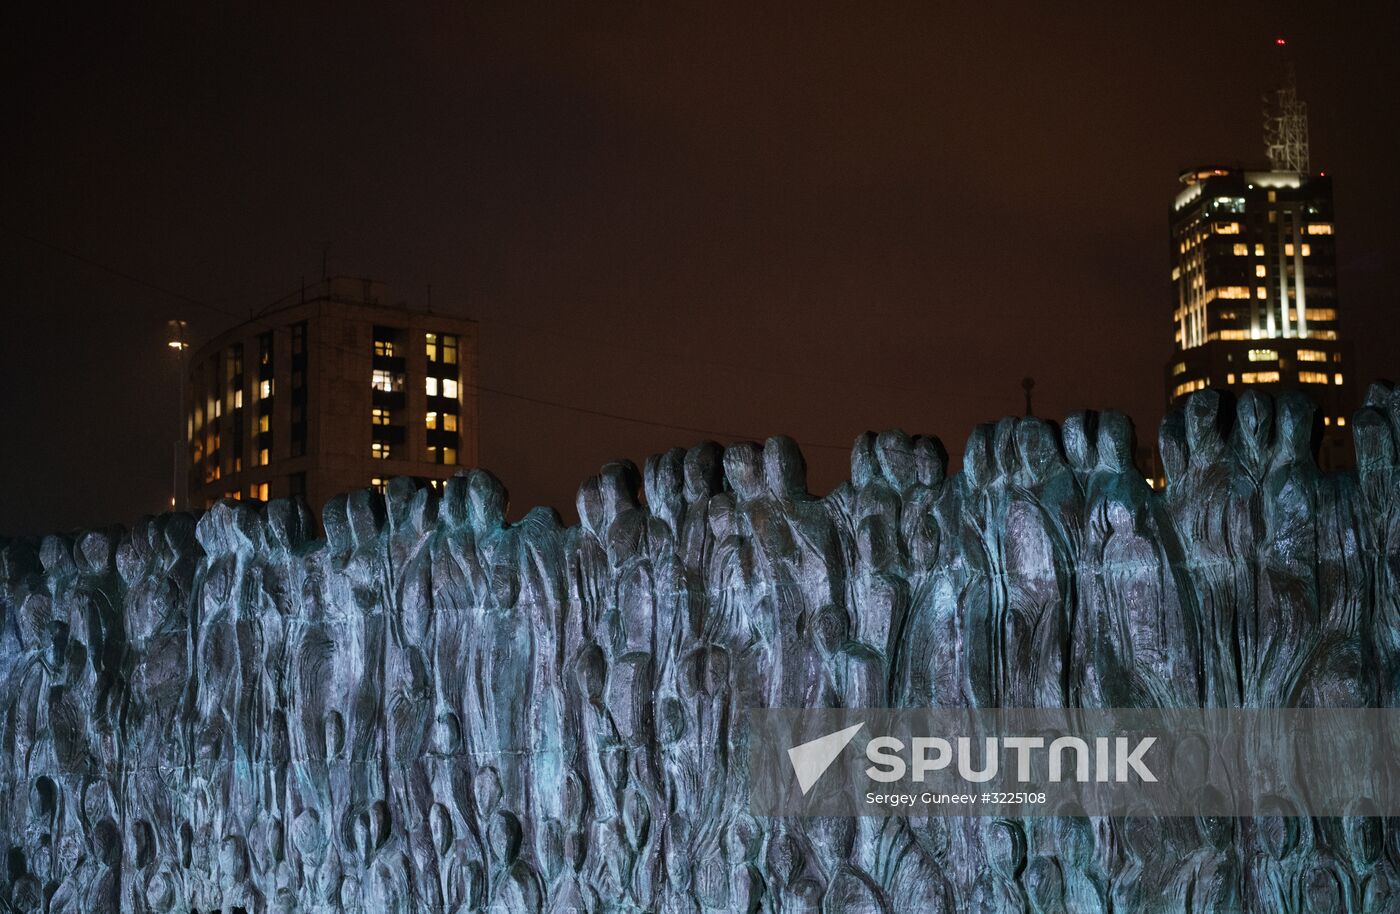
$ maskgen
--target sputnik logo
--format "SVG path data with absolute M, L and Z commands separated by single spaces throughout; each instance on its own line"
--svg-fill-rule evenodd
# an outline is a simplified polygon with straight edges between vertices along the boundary
M 805 796 L 821 777 L 859 730 L 863 727 L 863 722 L 829 734 L 788 749 L 788 754 L 796 775 L 801 792 Z

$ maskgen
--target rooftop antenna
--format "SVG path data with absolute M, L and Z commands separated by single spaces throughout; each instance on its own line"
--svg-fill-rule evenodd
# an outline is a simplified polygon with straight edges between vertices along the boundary
M 1307 174 L 1310 169 L 1309 136 L 1306 104 L 1298 96 L 1294 63 L 1285 38 L 1279 37 L 1273 41 L 1281 59 L 1283 80 L 1264 94 L 1263 128 L 1267 155 L 1272 170 Z

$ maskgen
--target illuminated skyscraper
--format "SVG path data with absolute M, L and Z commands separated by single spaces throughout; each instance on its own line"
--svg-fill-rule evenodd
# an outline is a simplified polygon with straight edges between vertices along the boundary
M 1265 139 L 1271 166 L 1266 170 L 1211 166 L 1188 169 L 1180 174 L 1181 185 L 1170 212 L 1174 336 L 1175 350 L 1167 368 L 1168 399 L 1173 405 L 1197 389 L 1212 388 L 1238 392 L 1254 387 L 1274 394 L 1286 389 L 1302 389 L 1318 403 L 1323 434 L 1319 459 L 1324 467 L 1346 466 L 1350 461 L 1350 436 L 1344 427 L 1353 407 L 1350 345 L 1341 338 L 1337 288 L 1332 182 L 1326 175 L 1309 171 L 1306 106 L 1298 100 L 1290 66 L 1286 68 L 1284 84 L 1266 96 Z
M 335 276 L 291 296 L 203 345 L 189 361 L 187 384 L 188 488 L 190 506 L 202 508 L 221 498 L 264 500 L 301 495 L 317 511 L 331 495 L 356 488 L 382 488 L 393 476 L 413 476 L 438 484 L 477 459 L 476 357 L 478 328 L 474 321 L 412 310 L 392 303 L 382 283 Z

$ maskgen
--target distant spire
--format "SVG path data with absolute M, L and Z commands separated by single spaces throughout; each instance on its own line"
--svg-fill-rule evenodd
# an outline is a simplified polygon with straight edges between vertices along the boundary
M 1310 172 L 1309 136 L 1306 103 L 1298 98 L 1295 69 L 1285 38 L 1275 38 L 1275 46 L 1281 56 L 1283 77 L 1280 83 L 1265 93 L 1263 119 L 1264 139 L 1271 170 L 1304 173 Z

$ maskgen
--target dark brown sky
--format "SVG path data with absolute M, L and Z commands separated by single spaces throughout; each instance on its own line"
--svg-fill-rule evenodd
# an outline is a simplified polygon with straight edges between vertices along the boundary
M 1259 92 L 1275 75 L 1271 36 L 1288 34 L 1312 116 L 1313 164 L 1336 177 L 1343 328 L 1356 339 L 1362 377 L 1397 374 L 1400 145 L 1393 105 L 1400 29 L 1385 4 L 1234 3 L 1176 4 L 795 4 L 574 6 L 386 4 L 376 12 L 334 4 L 178 4 L 139 11 L 50 12 L 6 27 L 2 351 L 0 355 L 0 531 L 27 532 L 131 519 L 167 500 L 175 390 L 162 338 L 164 320 L 184 316 L 202 339 L 235 322 L 21 238 L 36 237 L 230 312 L 258 306 L 320 275 L 323 249 L 331 272 L 383 278 L 404 298 L 482 320 L 482 385 L 530 397 L 664 422 L 758 436 L 784 431 L 805 442 L 814 490 L 824 491 L 846 472 L 843 448 L 859 430 L 891 426 L 940 434 L 956 453 L 974 423 L 1020 410 L 1020 377 L 1034 375 L 1039 411 L 1057 417 L 1076 407 L 1125 407 L 1154 436 L 1170 339 L 1166 214 L 1178 168 L 1195 163 L 1259 161 Z M 515 514 L 538 502 L 568 510 L 578 481 L 606 459 L 694 443 L 698 435 L 482 394 L 482 461 L 511 487 Z

